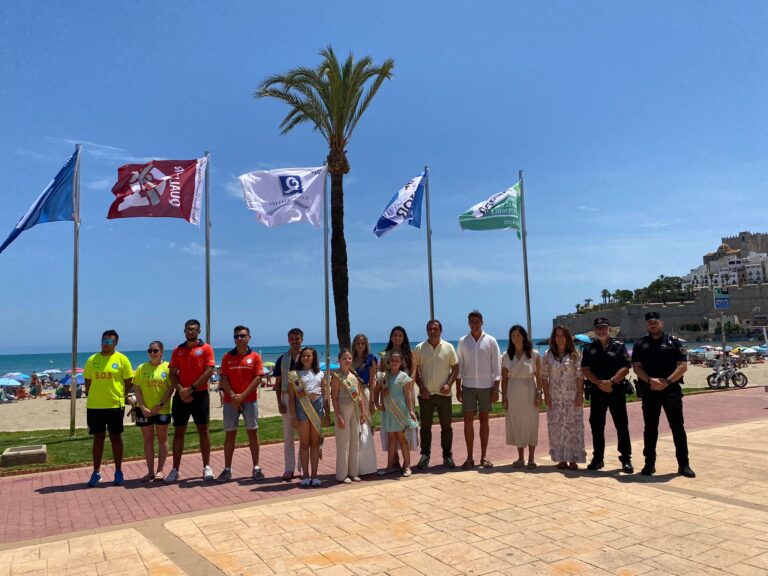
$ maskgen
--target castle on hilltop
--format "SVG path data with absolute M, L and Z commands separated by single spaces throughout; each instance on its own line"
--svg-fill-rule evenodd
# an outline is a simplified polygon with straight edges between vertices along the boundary
M 703 256 L 703 264 L 691 270 L 689 274 L 682 277 L 682 288 L 697 290 L 704 288 L 738 286 L 749 284 L 763 284 L 768 278 L 768 234 L 744 231 L 735 236 L 721 238 L 722 243 L 716 251 L 708 253 Z

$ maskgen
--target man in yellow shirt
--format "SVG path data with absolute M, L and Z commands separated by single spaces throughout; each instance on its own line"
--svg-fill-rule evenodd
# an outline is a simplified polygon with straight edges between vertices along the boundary
M 122 435 L 126 393 L 132 386 L 133 371 L 130 362 L 126 356 L 115 350 L 119 337 L 115 330 L 107 330 L 102 334 L 101 352 L 93 355 L 87 360 L 84 369 L 85 388 L 87 396 L 87 421 L 89 432 L 93 437 L 93 472 L 87 486 L 94 487 L 102 481 L 100 469 L 107 430 L 109 433 L 115 465 L 114 485 L 123 485 L 124 479 L 121 468 L 123 453 Z
M 417 466 L 421 470 L 428 466 L 431 452 L 433 413 L 437 410 L 441 431 L 441 445 L 444 465 L 448 468 L 456 468 L 452 456 L 452 387 L 459 373 L 458 358 L 453 345 L 441 339 L 442 327 L 440 320 L 433 319 L 428 322 L 426 327 L 428 339 L 416 346 L 414 356 L 417 366 L 416 381 L 419 391 L 419 404 L 421 431 L 421 457 Z

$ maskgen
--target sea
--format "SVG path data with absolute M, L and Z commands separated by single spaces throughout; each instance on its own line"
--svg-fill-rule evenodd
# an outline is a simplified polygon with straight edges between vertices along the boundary
M 0 355 L 0 376 L 10 372 L 21 372 L 27 374 L 57 369 L 63 372 L 71 369 L 71 352 L 58 353 Z M 280 346 L 256 347 L 255 351 L 259 352 L 265 362 L 275 362 L 287 349 L 287 345 Z M 128 357 L 134 368 L 148 359 L 146 350 L 119 350 Z M 86 361 L 95 351 L 88 351 L 77 354 L 77 366 L 82 368 Z M 382 343 L 371 343 L 371 350 L 374 354 L 386 349 L 386 342 Z M 224 348 L 215 348 L 215 356 L 218 363 L 231 346 Z M 330 356 L 332 362 L 336 361 L 339 349 L 338 345 L 331 345 Z M 324 345 L 311 345 L 318 350 L 320 360 L 323 361 L 325 356 Z M 507 340 L 498 340 L 502 353 L 507 347 Z M 546 345 L 537 342 L 537 347 L 541 353 L 546 351 Z M 166 350 L 165 359 L 170 360 L 171 350 Z M 453 346 L 457 345 L 458 341 L 452 341 Z

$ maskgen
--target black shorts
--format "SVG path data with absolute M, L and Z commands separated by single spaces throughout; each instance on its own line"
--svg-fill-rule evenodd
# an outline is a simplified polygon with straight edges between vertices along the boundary
M 166 425 L 170 424 L 171 420 L 171 414 L 158 414 L 148 417 L 144 417 L 142 412 L 137 407 L 136 418 L 136 427 L 144 427 L 151 426 L 155 424 L 160 425 Z
M 123 420 L 125 412 L 125 408 L 113 408 L 101 409 L 87 408 L 87 423 L 90 435 L 94 435 L 100 433 L 104 433 L 107 429 L 110 435 L 118 434 L 122 434 L 124 430 Z
M 209 398 L 208 390 L 197 392 L 192 392 L 192 402 L 187 403 L 180 399 L 176 393 L 172 400 L 172 404 L 171 413 L 174 427 L 187 426 L 191 415 L 195 425 L 207 425 L 210 419 Z

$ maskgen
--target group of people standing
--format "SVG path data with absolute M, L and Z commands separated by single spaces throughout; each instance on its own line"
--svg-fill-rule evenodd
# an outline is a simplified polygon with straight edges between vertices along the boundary
M 412 349 L 405 328 L 394 326 L 385 350 L 377 358 L 364 334 L 355 335 L 351 350 L 341 349 L 338 368 L 327 383 L 314 348 L 303 346 L 303 332 L 297 327 L 288 332 L 289 350 L 277 359 L 273 372 L 276 397 L 283 422 L 285 482 L 301 475 L 301 487 L 321 486 L 317 467 L 322 454 L 323 426 L 329 426 L 331 404 L 335 420 L 337 481 L 352 484 L 368 473 L 411 475 L 410 452 L 421 447 L 417 468 L 426 469 L 430 464 L 434 413 L 438 415 L 443 466 L 453 469 L 452 393 L 462 405 L 467 456 L 461 468 L 494 468 L 488 456 L 489 418 L 493 403 L 501 401 L 505 412 L 506 443 L 518 449 L 514 467 L 536 469 L 535 451 L 538 444 L 539 415 L 543 401 L 548 412 L 549 453 L 558 468 L 576 470 L 586 459 L 583 418 L 585 384 L 591 395 L 590 421 L 594 450 L 588 470 L 604 468 L 606 415 L 609 410 L 617 430 L 619 457 L 624 473 L 633 473 L 625 394 L 630 366 L 637 374 L 645 425 L 643 475 L 654 475 L 659 417 L 663 408 L 672 429 L 680 475 L 696 477 L 689 465 L 682 411 L 682 377 L 687 367 L 685 351 L 678 340 L 663 333 L 663 323 L 656 311 L 645 315 L 649 334 L 635 343 L 631 359 L 624 344 L 610 337 L 607 318 L 595 319 L 596 338 L 580 354 L 567 327 L 559 325 L 552 330 L 548 351 L 541 357 L 523 326 L 511 326 L 507 350 L 502 354 L 495 338 L 483 331 L 483 314 L 475 310 L 468 314 L 469 333 L 460 339 L 457 347 L 442 339 L 442 323 L 434 318 L 426 324 L 427 339 Z M 208 383 L 216 364 L 211 346 L 199 339 L 200 322 L 190 319 L 185 325 L 185 341 L 173 349 L 170 362 L 163 361 L 163 343 L 154 340 L 148 347 L 149 360 L 133 371 L 128 359 L 116 349 L 119 335 L 113 329 L 103 332 L 100 352 L 90 357 L 85 366 L 88 429 L 93 436 L 93 472 L 87 485 L 95 486 L 101 482 L 100 466 L 107 432 L 111 441 L 115 463 L 114 485 L 122 485 L 122 438 L 125 403 L 132 405 L 143 434 L 147 472 L 142 481 L 177 482 L 189 418 L 193 420 L 200 438 L 204 480 L 214 480 L 210 459 Z M 233 335 L 235 347 L 222 358 L 220 385 L 224 393 L 225 466 L 217 480 L 229 481 L 238 425 L 242 414 L 248 437 L 255 481 L 265 478 L 259 465 L 258 388 L 263 372 L 262 359 L 249 347 L 250 329 L 236 325 Z M 373 413 L 381 412 L 380 443 L 387 456 L 387 467 L 377 471 Z M 174 430 L 171 471 L 163 474 L 168 452 L 168 427 L 172 422 Z M 476 464 L 474 419 L 479 419 L 480 457 Z M 155 468 L 155 435 L 160 449 Z M 298 433 L 299 447 L 297 456 L 293 431 Z

